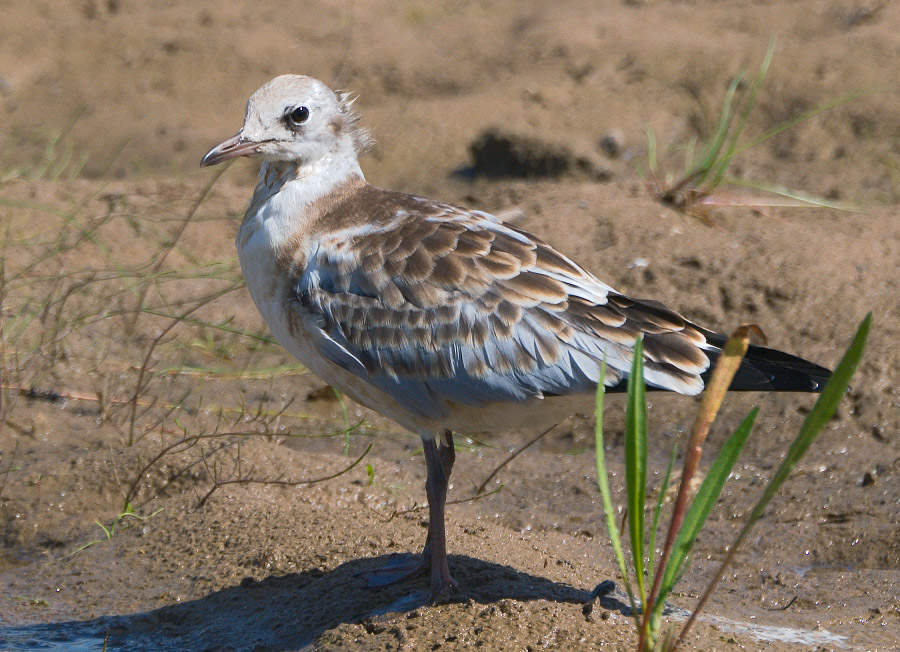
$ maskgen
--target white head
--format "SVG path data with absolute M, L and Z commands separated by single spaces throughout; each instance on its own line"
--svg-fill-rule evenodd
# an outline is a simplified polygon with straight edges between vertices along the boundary
M 295 162 L 299 167 L 335 156 L 350 156 L 354 158 L 368 147 L 370 139 L 366 131 L 358 126 L 358 118 L 351 109 L 352 99 L 345 93 L 337 94 L 320 81 L 303 75 L 282 75 L 263 85 L 249 98 L 243 127 L 236 135 L 213 148 L 202 159 L 201 166 L 214 165 L 239 156 L 249 156 L 271 162 Z

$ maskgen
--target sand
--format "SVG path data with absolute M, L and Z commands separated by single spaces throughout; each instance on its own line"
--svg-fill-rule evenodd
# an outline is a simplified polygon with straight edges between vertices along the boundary
M 448 507 L 449 562 L 460 587 L 450 604 L 426 605 L 424 580 L 373 592 L 358 575 L 396 554 L 419 549 L 425 536 L 424 462 L 417 439 L 359 405 L 344 404 L 272 341 L 240 282 L 232 241 L 257 173 L 253 162 L 239 162 L 223 172 L 197 169 L 202 153 L 239 129 L 248 94 L 277 73 L 305 73 L 360 95 L 356 106 L 378 143 L 362 164 L 369 182 L 502 214 L 548 241 L 624 293 L 662 301 L 704 326 L 726 332 L 747 321 L 761 325 L 771 345 L 833 367 L 867 311 L 875 316 L 869 348 L 846 400 L 745 544 L 686 645 L 703 650 L 894 650 L 900 645 L 900 382 L 898 378 L 900 223 L 900 95 L 896 85 L 900 8 L 893 3 L 761 2 L 360 3 L 78 1 L 0 4 L 0 214 L 4 226 L 0 464 L 0 650 L 164 650 L 274 650 L 634 649 L 635 636 L 621 593 L 593 596 L 604 580 L 622 585 L 605 530 L 594 468 L 592 415 L 575 415 L 499 471 L 487 486 L 497 493 Z M 681 170 L 684 144 L 712 132 L 729 81 L 742 70 L 756 71 L 774 35 L 775 55 L 747 129 L 750 136 L 850 93 L 862 94 L 744 153 L 735 162 L 733 174 L 857 204 L 865 213 L 803 208 L 712 208 L 713 225 L 655 202 L 635 168 L 646 165 L 648 128 L 653 130 L 665 169 Z M 707 446 L 713 453 L 754 404 L 762 408 L 755 430 L 698 544 L 691 568 L 670 599 L 675 624 L 691 608 L 815 399 L 810 395 L 729 396 Z M 490 129 L 515 137 L 521 151 L 561 152 L 568 165 L 558 176 L 522 179 L 473 175 L 471 146 Z M 501 432 L 461 442 L 449 499 L 466 500 L 529 434 Z M 651 484 L 657 487 L 672 447 L 685 441 L 698 401 L 653 393 L 650 406 Z M 606 402 L 607 453 L 617 505 L 621 506 L 623 400 Z M 325 482 L 286 486 L 339 473 L 372 446 L 360 464 Z M 135 513 L 118 519 L 127 495 Z

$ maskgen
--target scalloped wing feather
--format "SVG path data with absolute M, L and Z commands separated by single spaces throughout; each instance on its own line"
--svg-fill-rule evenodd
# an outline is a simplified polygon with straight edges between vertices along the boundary
M 412 413 L 438 419 L 446 415 L 451 402 L 474 406 L 594 391 L 604 356 L 608 366 L 606 385 L 615 385 L 628 373 L 635 339 L 644 336 L 647 361 L 644 375 L 650 385 L 687 394 L 699 393 L 703 385 L 699 375 L 709 367 L 704 334 L 662 304 L 636 301 L 618 294 L 548 245 L 483 213 L 371 188 L 380 196 L 359 198 L 367 220 L 356 217 L 352 224 L 330 229 L 325 223 L 295 285 L 296 308 L 314 320 L 322 341 L 321 351 L 332 361 L 385 391 Z

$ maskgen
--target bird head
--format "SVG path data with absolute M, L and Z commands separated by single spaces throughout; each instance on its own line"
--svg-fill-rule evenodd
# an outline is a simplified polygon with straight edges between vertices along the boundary
M 347 93 L 336 93 L 318 80 L 303 75 L 282 75 L 265 84 L 252 95 L 248 102 L 243 126 L 238 133 L 210 150 L 201 161 L 201 167 L 214 165 L 239 156 L 247 156 L 273 162 L 294 162 L 302 166 L 331 156 L 346 155 L 356 156 L 368 147 L 370 140 L 367 132 L 358 126 L 358 118 L 351 108 L 353 100 Z

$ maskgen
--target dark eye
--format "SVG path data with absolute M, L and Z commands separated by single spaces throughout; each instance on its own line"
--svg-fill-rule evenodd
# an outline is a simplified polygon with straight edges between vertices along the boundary
M 304 106 L 297 106 L 288 113 L 288 119 L 292 126 L 299 126 L 306 122 L 309 116 L 309 109 Z

